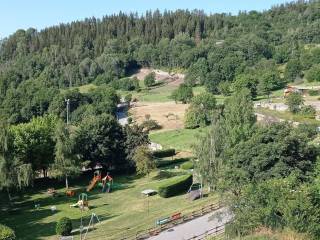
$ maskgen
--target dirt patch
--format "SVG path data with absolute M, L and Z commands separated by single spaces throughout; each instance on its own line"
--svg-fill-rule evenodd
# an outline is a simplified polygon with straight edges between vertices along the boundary
M 162 70 L 150 68 L 141 68 L 138 72 L 133 75 L 132 76 L 132 77 L 136 77 L 140 80 L 144 80 L 145 76 L 146 76 L 152 72 L 156 73 L 155 74 L 156 81 L 163 81 L 171 85 L 177 86 L 184 82 L 184 78 L 185 76 L 184 74 L 172 73 L 166 72 Z
M 151 119 L 155 120 L 162 126 L 162 130 L 168 130 L 179 129 L 183 128 L 183 121 L 185 112 L 188 107 L 188 104 L 177 104 L 173 102 L 153 103 L 151 102 L 139 102 L 129 111 L 133 116 L 134 120 L 141 124 L 145 119 L 145 117 L 148 113 L 151 117 Z

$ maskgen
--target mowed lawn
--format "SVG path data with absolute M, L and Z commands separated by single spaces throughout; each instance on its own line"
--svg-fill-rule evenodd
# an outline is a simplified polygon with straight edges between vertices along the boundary
M 118 239 L 129 234 L 134 234 L 138 231 L 154 226 L 156 219 L 170 215 L 176 212 L 188 213 L 205 205 L 216 202 L 218 198 L 213 194 L 200 200 L 192 202 L 186 199 L 186 194 L 165 199 L 157 195 L 147 198 L 141 194 L 141 191 L 148 189 L 157 189 L 158 185 L 166 179 L 161 179 L 159 170 L 156 170 L 147 177 L 138 178 L 134 176 L 126 176 L 114 177 L 115 185 L 115 190 L 111 193 L 101 193 L 101 189 L 98 188 L 88 194 L 90 210 L 83 212 L 85 226 L 90 220 L 91 213 L 96 213 L 102 223 L 95 225 L 96 229 L 88 233 L 87 239 Z M 78 208 L 70 208 L 69 205 L 78 202 L 78 193 L 85 192 L 86 184 L 78 186 L 77 195 L 71 198 L 65 196 L 63 192 L 63 188 L 58 189 L 61 196 L 51 197 L 45 192 L 25 196 L 24 201 L 16 204 L 16 208 L 11 209 L 11 211 L 1 211 L 1 223 L 4 223 L 15 229 L 18 239 L 26 240 L 49 239 L 58 239 L 55 235 L 55 226 L 58 219 L 65 216 L 70 217 L 73 221 L 73 229 L 78 228 L 80 224 L 81 212 Z M 36 210 L 33 204 L 40 204 L 40 209 Z M 57 210 L 52 213 L 51 206 L 55 206 Z M 75 234 L 75 239 L 79 239 L 79 234 Z M 171 171 L 178 171 L 173 170 L 174 166 Z
M 190 151 L 192 150 L 192 146 L 200 136 L 204 134 L 208 131 L 209 127 L 205 127 L 207 128 L 189 129 L 183 129 L 167 131 L 160 131 L 152 133 L 151 132 L 149 136 L 151 141 L 160 144 L 165 148 L 174 148 L 179 151 Z

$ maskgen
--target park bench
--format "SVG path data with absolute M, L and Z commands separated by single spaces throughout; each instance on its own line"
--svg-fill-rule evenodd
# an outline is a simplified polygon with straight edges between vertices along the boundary
M 163 225 L 167 223 L 171 222 L 171 218 L 170 217 L 166 217 L 166 218 L 159 219 L 156 221 L 156 225 Z
M 182 215 L 181 212 L 177 212 L 179 213 L 174 213 L 171 217 L 171 221 L 175 221 L 176 220 L 181 219 Z

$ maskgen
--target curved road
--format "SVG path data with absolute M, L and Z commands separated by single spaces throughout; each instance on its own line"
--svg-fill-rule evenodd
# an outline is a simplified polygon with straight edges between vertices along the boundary
M 228 222 L 232 219 L 232 215 L 227 208 L 222 208 L 215 211 L 185 223 L 178 225 L 163 232 L 156 236 L 149 238 L 149 240 L 167 240 L 171 239 L 178 240 L 184 240 L 192 238 L 199 235 L 204 234 L 208 231 L 214 228 L 222 225 Z M 200 239 L 199 237 L 194 239 Z

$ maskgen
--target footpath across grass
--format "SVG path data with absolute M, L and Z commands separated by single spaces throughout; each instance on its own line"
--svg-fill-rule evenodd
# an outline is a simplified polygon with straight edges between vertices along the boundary
M 56 221 L 62 217 L 71 217 L 74 229 L 79 228 L 81 215 L 83 214 L 84 220 L 84 226 L 88 225 L 91 214 L 96 213 L 102 223 L 95 226 L 97 228 L 88 233 L 87 239 L 119 239 L 128 234 L 134 234 L 138 231 L 146 229 L 154 226 L 156 219 L 168 216 L 176 212 L 188 213 L 199 208 L 204 205 L 208 205 L 217 201 L 217 196 L 213 194 L 201 199 L 192 202 L 186 199 L 186 194 L 168 198 L 163 198 L 158 195 L 146 197 L 141 194 L 141 191 L 148 189 L 157 189 L 160 183 L 169 177 L 179 174 L 179 170 L 174 170 L 176 163 L 170 167 L 166 167 L 167 174 L 159 170 L 153 172 L 148 176 L 138 178 L 134 176 L 114 176 L 114 181 L 116 188 L 110 193 L 101 193 L 100 187 L 88 193 L 90 210 L 82 212 L 77 208 L 71 208 L 70 205 L 78 202 L 78 194 L 85 191 L 88 181 L 84 181 L 76 186 L 71 186 L 77 188 L 77 193 L 75 197 L 65 197 L 63 188 L 56 188 L 60 195 L 55 197 L 48 196 L 46 192 L 40 192 L 33 194 L 27 194 L 11 208 L 6 210 L 1 209 L 1 222 L 13 228 L 16 232 L 18 239 L 24 240 L 57 239 L 55 232 Z M 40 209 L 35 209 L 34 204 L 40 204 Z M 75 234 L 74 239 L 79 239 L 79 234 Z M 56 211 L 50 210 L 54 206 Z

